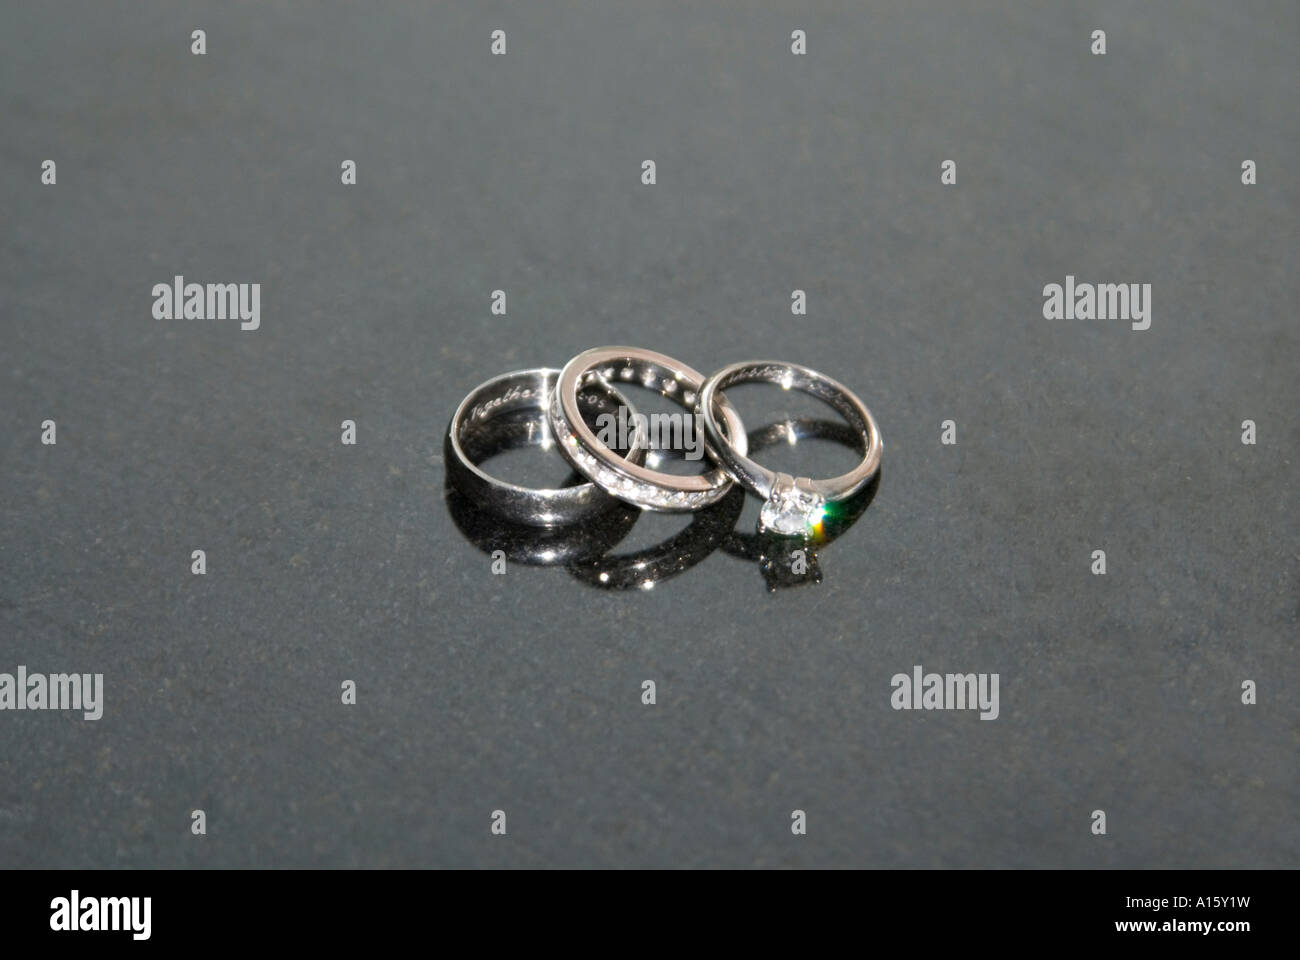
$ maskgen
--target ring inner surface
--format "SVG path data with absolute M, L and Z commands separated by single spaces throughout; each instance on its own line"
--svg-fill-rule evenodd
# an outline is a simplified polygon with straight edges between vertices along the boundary
M 866 450 L 866 438 L 870 432 L 868 425 L 855 406 L 848 398 L 823 380 L 809 377 L 800 370 L 783 364 L 754 364 L 737 369 L 718 382 L 718 393 L 724 392 L 726 388 L 740 384 L 763 384 L 806 393 L 826 403 L 843 416 L 850 426 L 861 434 L 864 454 Z
M 545 446 L 554 440 L 545 413 L 560 372 L 553 370 L 545 373 L 530 373 L 496 380 L 479 388 L 466 401 L 457 430 L 457 442 L 464 457 L 473 468 L 496 482 L 529 489 L 541 489 L 491 477 L 479 465 L 497 454 L 529 446 Z M 594 382 L 579 389 L 579 404 L 585 420 L 592 420 L 603 413 L 616 413 L 623 405 L 622 398 L 604 384 Z M 573 473 L 560 486 L 565 488 L 587 482 L 585 478 Z M 629 452 L 625 445 L 614 451 L 625 458 Z
M 463 440 L 476 430 L 499 417 L 521 410 L 539 410 L 544 411 L 558 374 L 552 372 L 545 374 L 531 374 L 495 380 L 478 388 L 464 403 L 457 430 L 457 440 Z

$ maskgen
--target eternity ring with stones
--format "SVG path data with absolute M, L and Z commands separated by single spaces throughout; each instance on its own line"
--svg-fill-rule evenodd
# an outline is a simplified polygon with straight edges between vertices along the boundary
M 787 536 L 815 537 L 818 525 L 827 512 L 827 506 L 850 498 L 866 484 L 879 467 L 882 450 L 880 432 L 869 410 L 852 391 L 829 377 L 807 367 L 783 362 L 749 361 L 728 365 L 709 376 L 698 391 L 696 409 L 703 423 L 707 445 L 714 456 L 738 482 L 765 500 L 760 513 L 760 530 Z M 729 424 L 725 432 L 714 414 L 727 388 L 745 382 L 764 382 L 810 394 L 836 409 L 861 438 L 863 458 L 853 470 L 831 479 L 815 480 L 772 471 L 749 458 L 745 448 L 729 439 L 738 436 Z
M 675 475 L 650 469 L 624 458 L 603 443 L 579 414 L 578 391 L 594 381 L 608 386 L 616 382 L 635 384 L 659 393 L 693 412 L 697 407 L 697 395 L 704 380 L 702 374 L 666 355 L 634 347 L 615 346 L 590 349 L 573 358 L 561 371 L 550 409 L 551 425 L 562 453 L 577 470 L 609 494 L 647 510 L 676 512 L 699 510 L 717 502 L 731 489 L 733 479 L 719 466 L 701 475 Z M 719 396 L 716 409 L 722 420 L 714 420 L 718 434 L 743 456 L 747 451 L 746 429 L 731 403 Z M 716 459 L 706 443 L 705 453 Z
M 460 404 L 450 422 L 443 445 L 448 479 L 473 502 L 510 520 L 537 527 L 564 526 L 595 517 L 618 503 L 590 481 L 556 489 L 535 489 L 508 483 L 489 475 L 477 465 L 483 458 L 474 451 L 500 439 L 499 432 L 506 428 L 527 433 L 529 438 L 545 447 L 554 442 L 546 412 L 560 372 L 547 367 L 513 372 L 497 376 L 475 388 Z M 582 390 L 580 404 L 596 415 L 630 409 L 627 400 L 614 388 L 605 383 L 594 382 Z M 647 452 L 633 435 L 627 450 L 610 456 L 626 454 L 628 464 L 639 465 Z M 512 424 L 508 415 L 521 411 L 540 411 L 543 416 Z M 585 426 L 576 390 L 572 418 Z M 532 436 L 537 430 L 545 433 L 539 439 Z

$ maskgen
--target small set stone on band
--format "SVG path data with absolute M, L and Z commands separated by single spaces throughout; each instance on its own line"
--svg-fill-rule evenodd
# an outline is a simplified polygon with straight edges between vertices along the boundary
M 479 386 L 464 399 L 450 421 L 444 447 L 449 480 L 474 503 L 512 522 L 547 527 L 580 523 L 622 501 L 650 511 L 696 511 L 719 502 L 736 481 L 765 500 L 760 514 L 759 531 L 807 539 L 814 537 L 828 506 L 848 499 L 863 488 L 879 468 L 882 446 L 879 430 L 869 410 L 849 388 L 810 368 L 784 362 L 748 361 L 727 366 L 707 377 L 667 355 L 633 347 L 600 347 L 580 353 L 560 370 L 541 368 L 502 375 Z M 853 470 L 834 478 L 815 480 L 775 472 L 749 459 L 746 427 L 724 393 L 729 386 L 761 381 L 811 394 L 837 410 L 861 441 L 862 459 Z M 583 413 L 637 416 L 615 384 L 636 385 L 659 393 L 694 413 L 704 428 L 704 450 L 717 466 L 702 475 L 676 475 L 643 467 L 647 447 L 639 433 L 632 435 L 625 450 L 613 450 L 598 438 Z M 540 430 L 542 445 L 556 444 L 567 461 L 589 482 L 548 490 L 532 489 L 498 480 L 480 468 L 473 447 L 511 441 L 505 430 L 521 431 L 526 443 Z M 533 416 L 521 426 L 505 417 L 521 410 Z

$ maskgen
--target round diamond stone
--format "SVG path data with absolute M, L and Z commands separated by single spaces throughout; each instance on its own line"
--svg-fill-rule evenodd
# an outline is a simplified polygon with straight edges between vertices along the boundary
M 819 495 L 796 489 L 774 491 L 771 499 L 763 504 L 760 514 L 760 524 L 763 529 L 787 536 L 807 536 L 813 534 L 813 529 L 821 520 L 825 511 L 824 499 Z

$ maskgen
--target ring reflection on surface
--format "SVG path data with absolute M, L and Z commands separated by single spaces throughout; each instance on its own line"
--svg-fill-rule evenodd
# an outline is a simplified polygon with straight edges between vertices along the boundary
M 674 536 L 652 547 L 622 555 L 605 555 L 568 564 L 569 572 L 576 578 L 593 586 L 611 590 L 652 589 L 657 583 L 678 575 L 696 565 L 717 549 L 734 526 L 744 507 L 745 492 L 737 486 L 715 504 L 695 512 L 689 525 Z

